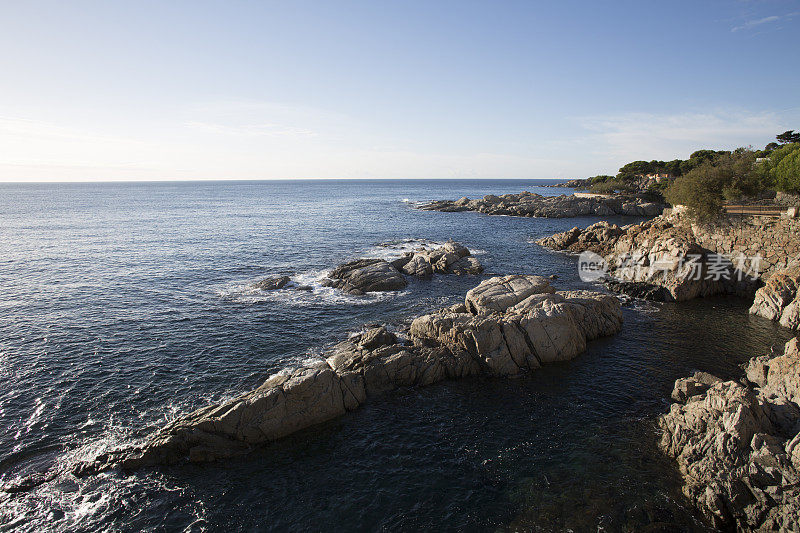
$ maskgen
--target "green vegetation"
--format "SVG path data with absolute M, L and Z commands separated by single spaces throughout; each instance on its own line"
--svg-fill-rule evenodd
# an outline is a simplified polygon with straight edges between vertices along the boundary
M 703 149 L 695 151 L 685 160 L 677 159 L 670 161 L 633 161 L 620 168 L 617 176 L 601 175 L 588 178 L 588 187 L 591 192 L 603 194 L 616 193 L 628 193 L 643 194 L 651 201 L 665 200 L 673 204 L 686 205 L 695 217 L 705 219 L 718 215 L 726 203 L 738 202 L 749 197 L 759 197 L 771 191 L 781 191 L 800 194 L 800 134 L 790 130 L 776 136 L 777 142 L 768 143 L 762 151 L 743 147 L 732 151 Z M 646 175 L 667 175 L 670 179 L 659 181 L 648 180 Z
M 773 183 L 777 190 L 784 191 L 797 194 L 800 193 L 800 143 L 793 143 L 785 146 L 775 151 L 770 158 L 769 172 Z
M 794 132 L 794 130 L 789 130 L 785 132 L 776 136 L 777 141 L 783 144 L 800 143 L 800 132 Z
M 720 213 L 725 203 L 741 201 L 745 198 L 756 197 L 770 191 L 782 191 L 792 193 L 800 193 L 800 142 L 786 142 L 796 138 L 800 141 L 800 134 L 789 131 L 776 136 L 783 146 L 771 142 L 764 150 L 756 151 L 749 148 L 740 148 L 730 152 L 699 151 L 694 153 L 690 159 L 703 159 L 700 163 L 673 182 L 665 191 L 665 197 L 669 203 L 686 205 L 694 217 L 701 219 L 712 218 Z
M 699 219 L 709 219 L 719 213 L 725 203 L 735 200 L 744 195 L 758 194 L 760 179 L 756 177 L 752 171 L 756 157 L 754 152 L 749 150 L 719 155 L 713 159 L 706 160 L 670 185 L 665 192 L 666 200 L 673 204 L 686 205 L 693 216 Z
M 690 155 L 689 159 L 685 160 L 677 159 L 670 161 L 653 160 L 649 161 L 634 161 L 621 167 L 616 176 L 600 175 L 589 178 L 589 191 L 596 193 L 605 194 L 617 192 L 626 193 L 640 193 L 645 185 L 643 176 L 652 175 L 666 175 L 670 178 L 675 178 L 681 176 L 705 163 L 730 152 L 710 150 L 698 150 Z M 656 201 L 664 200 L 662 194 L 669 182 L 663 181 L 659 183 L 647 184 L 647 192 L 649 197 Z

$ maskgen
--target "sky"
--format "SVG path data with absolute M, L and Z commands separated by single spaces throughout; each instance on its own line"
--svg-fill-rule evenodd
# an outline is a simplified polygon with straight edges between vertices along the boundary
M 337 178 L 575 178 L 612 173 L 631 160 L 685 158 L 698 148 L 762 147 L 783 130 L 800 130 L 800 0 L 540 1 L 251 1 L 0 1 L 0 181 L 64 181 Z

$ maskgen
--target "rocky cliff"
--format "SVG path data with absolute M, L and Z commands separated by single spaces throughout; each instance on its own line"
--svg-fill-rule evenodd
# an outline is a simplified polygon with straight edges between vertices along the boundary
M 756 292 L 753 304 L 749 312 L 774 321 L 779 321 L 781 325 L 795 330 L 800 329 L 800 255 L 786 267 L 776 272 L 768 279 L 765 285 Z
M 673 398 L 676 402 L 658 422 L 662 430 L 661 447 L 670 456 L 675 458 L 684 480 L 684 492 L 718 528 L 725 530 L 754 531 L 798 531 L 800 527 L 800 355 L 797 337 L 786 344 L 783 355 L 774 358 L 758 357 L 750 361 L 746 371 L 747 379 L 741 382 L 721 380 L 703 373 L 676 381 Z
M 664 301 L 683 301 L 702 296 L 724 293 L 733 293 L 752 296 L 758 284 L 755 277 L 736 268 L 735 264 L 725 257 L 707 250 L 698 244 L 690 226 L 683 224 L 675 217 L 660 216 L 642 223 L 622 227 L 602 221 L 583 229 L 577 228 L 538 240 L 538 244 L 551 249 L 576 253 L 589 252 L 599 255 L 604 263 L 606 278 L 610 288 L 636 297 Z

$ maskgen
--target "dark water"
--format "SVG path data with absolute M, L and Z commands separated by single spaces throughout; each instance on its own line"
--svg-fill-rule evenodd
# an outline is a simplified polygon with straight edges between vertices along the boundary
M 90 456 L 106 447 L 143 437 L 152 426 L 204 404 L 247 391 L 276 370 L 313 356 L 369 322 L 401 323 L 411 317 L 459 300 L 481 278 L 441 276 L 413 283 L 401 293 L 357 298 L 329 291 L 261 293 L 249 285 L 268 275 L 289 274 L 311 283 L 325 270 L 349 258 L 386 251 L 377 244 L 405 239 L 457 240 L 474 250 L 488 272 L 557 274 L 560 288 L 581 287 L 573 258 L 540 249 L 532 240 L 597 219 L 549 220 L 416 211 L 406 202 L 529 190 L 549 195 L 564 192 L 523 181 L 430 181 L 382 181 L 0 185 L 0 474 L 2 481 Z M 664 410 L 673 380 L 699 368 L 731 378 L 740 374 L 739 364 L 787 340 L 789 334 L 768 321 L 747 315 L 747 301 L 716 297 L 677 305 L 638 304 L 626 308 L 623 333 L 591 343 L 586 354 L 518 379 L 474 379 L 394 392 L 371 400 L 362 409 L 267 446 L 248 456 L 220 464 L 175 466 L 125 477 L 112 473 L 84 480 L 63 477 L 24 494 L 0 496 L 0 530 L 419 530 L 634 531 L 666 522 L 688 532 L 704 529 L 681 496 L 674 467 L 655 450 L 654 418 Z

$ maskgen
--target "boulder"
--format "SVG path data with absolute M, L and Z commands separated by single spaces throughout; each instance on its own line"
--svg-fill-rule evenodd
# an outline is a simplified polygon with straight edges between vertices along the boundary
M 430 262 L 421 254 L 416 254 L 406 260 L 400 268 L 403 273 L 412 276 L 423 278 L 430 277 L 433 273 L 433 268 Z
M 622 318 L 619 301 L 611 296 L 589 291 L 555 292 L 546 279 L 538 276 L 506 276 L 487 280 L 468 292 L 463 313 L 447 309 L 415 319 L 411 324 L 410 333 L 415 338 L 432 340 L 455 351 L 467 351 L 492 375 L 512 375 L 537 368 L 542 364 L 570 359 L 585 349 L 587 340 L 615 333 L 621 328 Z
M 359 295 L 369 292 L 396 291 L 401 290 L 407 286 L 407 281 L 397 269 L 383 259 L 361 259 L 343 264 L 329 273 L 327 279 L 323 281 L 324 285 L 337 288 L 354 295 Z
M 458 275 L 473 274 L 480 274 L 483 270 L 481 263 L 471 255 L 467 248 L 457 243 L 451 241 L 432 249 L 422 249 L 411 254 L 407 254 L 393 263 L 398 268 L 407 275 L 419 277 L 430 277 L 433 273 Z
M 277 290 L 282 289 L 288 285 L 291 281 L 291 278 L 288 276 L 282 276 L 278 277 L 274 277 L 265 279 L 256 283 L 255 286 L 256 288 L 267 291 L 272 290 Z
M 532 295 L 544 293 L 554 293 L 555 290 L 547 279 L 539 276 L 512 275 L 491 278 L 482 282 L 476 287 L 470 290 L 466 295 L 465 304 L 468 311 L 474 314 L 488 314 L 494 312 L 502 312 Z

